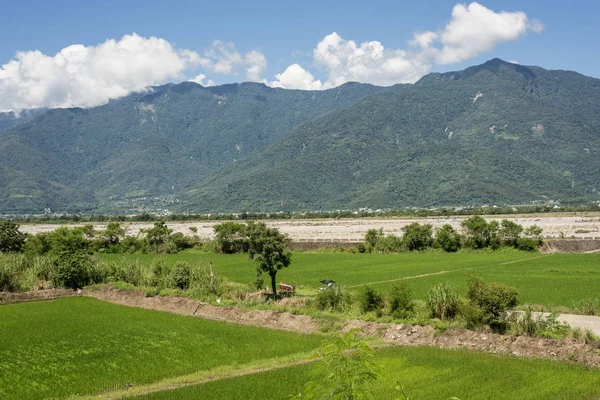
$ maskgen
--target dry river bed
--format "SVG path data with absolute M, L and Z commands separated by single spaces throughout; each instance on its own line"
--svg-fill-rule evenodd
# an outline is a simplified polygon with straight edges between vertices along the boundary
M 451 217 L 367 219 L 338 219 L 284 220 L 265 221 L 268 226 L 277 228 L 284 233 L 288 234 L 294 241 L 313 240 L 352 241 L 361 241 L 368 230 L 382 228 L 386 234 L 402 235 L 402 227 L 414 222 L 433 224 L 434 228 L 438 228 L 445 224 L 449 224 L 459 230 L 461 222 L 468 217 L 456 216 Z M 525 227 L 536 225 L 542 228 L 544 236 L 548 238 L 573 237 L 580 239 L 600 238 L 600 213 L 583 213 L 581 214 L 540 214 L 497 216 L 486 216 L 486 220 L 496 220 L 509 219 Z M 187 222 L 169 221 L 168 226 L 175 232 L 180 232 L 186 235 L 193 235 L 191 228 L 196 227 L 198 236 L 202 239 L 209 239 L 214 237 L 213 226 L 224 221 L 191 221 Z M 33 234 L 51 231 L 61 225 L 53 224 L 21 224 L 21 231 Z M 121 223 L 126 229 L 126 235 L 136 236 L 142 229 L 151 228 L 154 223 L 134 222 Z M 101 230 L 106 227 L 106 223 L 93 223 L 96 229 Z M 80 226 L 85 224 L 68 224 L 69 227 Z

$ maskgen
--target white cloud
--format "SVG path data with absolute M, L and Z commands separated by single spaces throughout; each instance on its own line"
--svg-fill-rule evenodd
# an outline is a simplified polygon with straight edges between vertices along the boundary
M 40 108 L 90 107 L 104 104 L 109 101 L 172 80 L 182 79 L 187 71 L 198 68 L 222 74 L 236 74 L 236 68 L 245 68 L 247 79 L 259 82 L 267 64 L 264 54 L 254 50 L 244 55 L 240 54 L 231 43 L 216 41 L 203 55 L 188 49 L 176 49 L 165 39 L 154 37 L 145 38 L 133 33 L 118 40 L 110 39 L 96 46 L 70 45 L 53 56 L 46 55 L 38 51 L 23 51 L 16 54 L 15 58 L 0 67 L 0 111 L 18 111 L 23 109 Z M 212 86 L 214 82 L 201 73 L 190 80 L 205 86 Z
M 267 65 L 266 57 L 260 52 L 253 50 L 245 54 L 240 54 L 233 43 L 218 40 L 213 42 L 211 47 L 205 51 L 204 56 L 211 61 L 209 67 L 214 73 L 230 75 L 237 75 L 236 68 L 241 66 L 245 67 L 246 74 L 246 78 L 251 81 L 255 81 L 259 82 L 263 81 L 262 75 Z
M 52 57 L 38 51 L 18 52 L 15 58 L 0 68 L 0 110 L 15 110 L 44 107 L 56 108 L 65 107 L 90 107 L 106 103 L 108 100 L 126 95 L 132 92 L 145 90 L 149 86 L 163 83 L 170 79 L 180 78 L 184 70 L 190 66 L 206 64 L 207 60 L 191 50 L 175 50 L 167 40 L 154 37 L 145 38 L 135 34 L 123 36 L 120 40 L 108 40 L 96 46 L 73 45 L 65 48 Z
M 188 81 L 193 82 L 206 87 L 210 86 L 214 86 L 215 84 L 213 80 L 208 80 L 205 84 L 204 79 L 206 79 L 206 75 L 201 73 L 202 74 L 199 74 L 193 78 Z
M 455 5 L 452 12 L 452 19 L 438 36 L 442 47 L 436 57 L 435 61 L 440 64 L 450 64 L 460 62 L 474 57 L 480 54 L 491 51 L 494 47 L 500 43 L 518 39 L 530 29 L 537 32 L 541 31 L 543 27 L 539 21 L 530 22 L 525 12 L 495 12 L 474 1 L 467 6 L 463 4 Z
M 321 90 L 323 86 L 320 80 L 316 80 L 311 73 L 307 71 L 297 64 L 292 64 L 282 73 L 275 76 L 276 80 L 269 84 L 273 87 L 291 89 L 314 90 Z
M 317 45 L 313 52 L 313 58 L 316 65 L 325 71 L 327 79 L 323 84 L 315 79 L 311 73 L 297 64 L 292 65 L 284 72 L 276 76 L 273 86 L 303 88 L 319 86 L 323 89 L 334 87 L 350 81 L 355 81 L 385 86 L 400 83 L 414 82 L 431 70 L 432 65 L 437 64 L 445 65 L 463 61 L 493 50 L 498 44 L 518 39 L 528 31 L 539 32 L 544 28 L 541 22 L 529 19 L 524 12 L 495 12 L 475 2 L 468 5 L 458 4 L 453 8 L 450 22 L 441 31 L 428 31 L 416 33 L 410 42 L 407 50 L 385 48 L 381 42 L 375 41 L 364 42 L 359 45 L 354 41 L 345 39 L 335 32 L 326 36 Z

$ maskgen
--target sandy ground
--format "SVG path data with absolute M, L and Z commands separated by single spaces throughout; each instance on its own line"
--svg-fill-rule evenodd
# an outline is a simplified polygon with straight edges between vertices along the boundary
M 402 227 L 414 222 L 429 223 L 438 228 L 445 224 L 449 224 L 460 230 L 460 224 L 466 217 L 437 217 L 435 218 L 396 219 L 350 219 L 292 220 L 270 221 L 266 222 L 269 226 L 278 228 L 296 241 L 309 240 L 338 240 L 361 241 L 368 230 L 383 228 L 384 232 L 388 234 L 402 235 Z M 503 216 L 485 217 L 489 220 L 501 220 L 505 218 L 516 222 L 526 227 L 536 225 L 544 229 L 543 235 L 549 238 L 558 238 L 562 235 L 568 238 L 600 238 L 600 215 L 546 215 L 510 216 Z M 201 221 L 199 222 L 168 222 L 168 226 L 175 232 L 180 232 L 186 235 L 192 235 L 191 227 L 196 227 L 198 236 L 203 239 L 209 239 L 213 237 L 213 226 L 223 221 Z M 35 233 L 51 231 L 60 226 L 53 224 L 22 224 L 21 231 L 29 233 Z M 126 234 L 135 236 L 143 229 L 152 228 L 152 223 L 131 222 L 122 224 L 126 229 Z M 105 228 L 106 224 L 96 223 L 94 228 L 101 230 Z M 70 227 L 82 225 L 71 224 Z

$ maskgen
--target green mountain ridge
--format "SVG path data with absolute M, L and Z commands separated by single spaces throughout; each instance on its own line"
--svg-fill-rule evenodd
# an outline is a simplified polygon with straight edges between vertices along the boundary
M 263 151 L 221 171 L 200 186 L 191 189 L 185 202 L 199 205 L 199 211 L 249 210 L 258 211 L 456 205 L 501 203 L 510 204 L 551 200 L 597 199 L 600 138 L 596 111 L 600 103 L 599 80 L 572 73 L 524 67 L 492 59 L 489 63 L 457 73 L 431 74 L 412 86 L 371 96 L 353 106 L 308 123 Z M 579 99 L 573 104 L 563 98 L 576 93 Z
M 600 80 L 569 71 L 554 71 L 508 63 L 495 58 L 483 64 L 455 72 L 429 74 L 413 85 L 397 85 L 385 88 L 353 83 L 325 91 L 306 91 L 274 89 L 261 84 L 247 83 L 205 88 L 193 83 L 169 84 L 89 109 L 51 110 L 0 133 L 0 182 L 5 189 L 0 199 L 0 212 L 34 212 L 46 208 L 74 211 L 123 212 L 158 206 L 174 211 L 207 212 L 282 211 L 486 204 L 515 204 L 552 200 L 581 202 L 599 199 L 600 135 Z
M 176 85 L 170 84 L 154 88 L 146 93 L 135 94 L 92 109 L 57 109 L 48 111 L 29 122 L 21 124 L 2 133 L 0 165 L 27 178 L 28 185 L 9 185 L 9 195 L 0 200 L 0 209 L 4 212 L 33 211 L 45 208 L 62 209 L 95 210 L 110 198 L 171 196 L 179 193 L 182 187 L 200 180 L 219 167 L 233 162 L 272 143 L 301 124 L 336 109 L 343 108 L 371 94 L 391 89 L 364 84 L 351 83 L 326 91 L 304 91 L 277 89 L 254 83 L 234 84 L 205 88 L 190 81 Z M 93 193 L 91 200 L 83 203 L 57 200 L 60 196 L 45 196 L 29 188 L 39 186 L 41 180 L 66 187 L 65 196 L 72 191 Z M 23 198 L 28 198 L 33 208 L 23 207 Z

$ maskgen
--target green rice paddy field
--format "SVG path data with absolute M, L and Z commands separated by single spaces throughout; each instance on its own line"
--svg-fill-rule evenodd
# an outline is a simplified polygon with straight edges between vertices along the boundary
M 123 390 L 126 385 L 133 385 L 130 395 L 150 387 L 160 391 L 144 396 L 148 398 L 189 399 L 286 399 L 300 391 L 309 377 L 311 363 L 232 378 L 224 378 L 229 371 L 250 369 L 260 367 L 273 368 L 283 363 L 310 359 L 313 350 L 321 344 L 323 336 L 297 334 L 236 325 L 148 310 L 115 305 L 89 298 L 76 297 L 49 301 L 0 306 L 0 398 L 15 399 L 69 398 L 74 395 L 94 396 L 107 391 Z M 511 398 L 520 399 L 593 399 L 600 393 L 600 371 L 574 365 L 488 354 L 426 348 L 389 348 L 378 350 L 376 359 L 384 378 L 378 381 L 374 394 L 377 399 L 393 399 L 401 397 L 393 388 L 400 382 L 411 399 L 447 399 L 451 396 L 467 399 Z M 180 382 L 194 382 L 198 376 L 222 378 L 203 384 L 172 390 Z
M 290 282 L 310 290 L 316 289 L 321 279 L 333 279 L 339 284 L 350 289 L 368 285 L 386 292 L 396 280 L 406 279 L 417 298 L 425 299 L 430 288 L 438 283 L 451 283 L 460 293 L 465 293 L 469 277 L 476 275 L 488 281 L 502 282 L 519 289 L 521 304 L 572 307 L 574 301 L 599 297 L 600 282 L 600 254 L 547 254 L 499 251 L 501 252 L 447 254 L 443 253 L 359 254 L 337 253 L 293 253 L 292 266 L 278 272 L 278 281 Z M 248 283 L 255 279 L 254 263 L 245 255 L 229 255 L 206 253 L 181 253 L 172 255 L 105 255 L 106 259 L 113 260 L 123 257 L 149 264 L 161 258 L 168 263 L 184 261 L 194 264 L 212 262 L 217 273 L 235 282 Z
M 223 366 L 242 365 L 253 362 L 307 352 L 318 347 L 324 339 L 316 335 L 303 335 L 244 326 L 240 326 L 148 310 L 116 305 L 89 298 L 63 298 L 59 300 L 0 306 L 0 399 L 34 399 L 64 397 L 68 395 L 97 393 L 107 389 L 121 388 L 130 384 L 136 386 L 203 370 L 211 370 Z
M 378 350 L 375 361 L 380 367 L 380 375 L 384 378 L 379 380 L 373 390 L 374 399 L 402 399 L 401 393 L 394 388 L 399 385 L 403 385 L 408 399 L 446 400 L 455 397 L 465 400 L 515 399 L 524 400 L 555 399 L 596 399 L 600 391 L 600 371 L 566 364 L 560 364 L 539 360 L 511 358 L 506 356 L 422 347 L 418 348 L 396 348 Z M 268 372 L 221 380 L 176 390 L 159 392 L 140 397 L 144 399 L 162 400 L 223 399 L 285 399 L 303 390 L 303 384 L 313 378 L 310 373 L 311 365 L 301 365 Z

